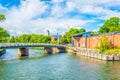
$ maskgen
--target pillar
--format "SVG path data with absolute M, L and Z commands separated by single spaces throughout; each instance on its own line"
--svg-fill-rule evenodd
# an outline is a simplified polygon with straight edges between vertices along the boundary
M 65 47 L 44 47 L 44 55 L 53 54 L 62 53 L 66 52 L 66 51 Z
M 50 47 L 44 47 L 44 55 L 52 54 L 53 53 L 53 49 Z
M 27 48 L 18 48 L 18 56 L 28 56 L 29 54 L 29 49 Z
M 58 48 L 58 53 L 63 53 L 67 52 L 65 47 L 58 47 L 57 50 Z
M 6 51 L 7 50 L 4 49 L 0 50 L 0 56 L 6 53 Z

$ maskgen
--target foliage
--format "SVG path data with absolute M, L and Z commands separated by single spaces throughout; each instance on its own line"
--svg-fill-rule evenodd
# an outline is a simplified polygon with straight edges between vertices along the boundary
M 99 32 L 99 33 L 103 33 L 112 32 L 120 31 L 120 18 L 116 17 L 113 17 L 109 19 L 102 25 L 104 26 L 100 27 Z
M 4 21 L 6 19 L 4 14 L 0 14 L 0 22 Z
M 66 44 L 67 43 L 67 39 L 65 37 L 61 37 L 60 40 L 60 44 Z
M 51 39 L 49 36 L 40 35 L 34 34 L 24 34 L 18 37 L 12 37 L 7 41 L 10 42 L 14 42 L 27 43 L 49 43 Z
M 5 28 L 0 27 L 0 42 L 5 42 L 8 37 L 10 36 L 8 32 L 6 31 L 8 30 L 3 29 Z M 4 14 L 0 14 L 0 22 L 4 21 L 6 19 Z
M 57 44 L 57 41 L 53 41 L 55 42 L 49 42 L 52 44 Z
M 83 28 L 77 29 L 79 28 L 72 28 L 67 32 L 66 32 L 63 38 L 63 39 L 60 40 L 64 40 L 60 42 L 64 42 L 65 41 L 67 43 L 71 43 L 72 41 L 71 42 L 72 38 L 72 35 L 79 33 L 85 32 L 85 29 Z
M 8 32 L 6 31 L 8 30 L 6 30 L 1 27 L 0 28 L 0 42 L 5 42 L 8 37 L 10 36 Z
M 13 36 L 10 38 L 9 38 L 7 42 L 12 43 L 19 41 L 18 40 L 18 38 Z
M 90 34 L 91 34 L 91 36 L 99 33 L 97 32 L 92 31 Z
M 109 49 L 104 52 L 106 54 L 120 54 L 120 48 L 117 48 L 113 49 Z
M 110 44 L 106 36 L 104 35 L 102 35 L 100 39 L 100 47 L 99 45 L 100 52 L 103 52 L 109 49 L 110 49 Z

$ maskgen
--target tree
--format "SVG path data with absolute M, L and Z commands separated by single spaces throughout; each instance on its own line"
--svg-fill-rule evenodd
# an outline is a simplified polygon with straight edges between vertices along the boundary
M 20 36 L 19 35 L 18 40 L 20 42 L 29 42 L 31 37 L 31 35 L 25 34 L 24 34 Z
M 0 42 L 2 42 L 6 41 L 6 39 L 10 36 L 8 32 L 6 31 L 8 30 L 6 30 L 1 27 L 0 28 Z
M 67 40 L 67 43 L 71 43 L 72 41 L 72 35 L 79 33 L 81 33 L 85 32 L 85 29 L 83 28 L 77 29 L 79 28 L 72 28 L 67 32 L 65 33 L 64 37 L 65 39 L 63 40 Z
M 6 19 L 4 14 L 0 14 L 0 22 L 4 21 Z
M 112 32 L 120 31 L 120 19 L 117 17 L 113 17 L 109 19 L 102 25 L 104 26 L 100 27 L 99 32 L 99 33 L 103 33 Z
M 67 43 L 67 39 L 63 37 L 61 37 L 60 40 L 60 44 L 66 44 Z
M 12 36 L 13 37 L 9 38 L 7 42 L 12 43 L 16 42 L 16 37 Z
M 0 42 L 4 42 L 8 40 L 6 40 L 7 38 L 8 37 L 10 36 L 8 32 L 6 31 L 8 30 L 6 30 L 1 27 L 0 28 Z M 4 14 L 0 14 L 0 22 L 4 21 L 6 19 Z
M 13 37 L 8 41 L 11 42 L 9 41 L 18 42 L 24 43 L 22 42 L 27 43 L 50 43 L 51 38 L 49 37 L 51 36 L 47 36 L 35 34 L 24 34 L 18 37 L 14 37 L 13 39 Z
M 104 35 L 102 35 L 100 39 L 100 47 L 99 45 L 100 52 L 104 52 L 106 50 L 110 48 L 110 44 L 106 36 Z

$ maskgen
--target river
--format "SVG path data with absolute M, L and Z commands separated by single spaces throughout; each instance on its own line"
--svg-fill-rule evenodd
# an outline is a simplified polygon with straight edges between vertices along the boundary
M 81 57 L 75 55 L 63 53 L 61 54 L 52 55 L 48 56 L 44 56 L 43 51 L 41 50 L 34 49 L 30 49 L 30 55 L 29 57 L 19 58 L 17 56 L 17 49 L 7 49 L 7 53 L 0 57 L 0 80 L 120 80 L 120 62 L 108 62 L 99 60 L 86 57 L 81 56 Z

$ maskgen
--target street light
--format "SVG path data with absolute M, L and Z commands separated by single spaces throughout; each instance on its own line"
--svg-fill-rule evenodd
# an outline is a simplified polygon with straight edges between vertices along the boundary
M 57 44 L 59 44 L 59 40 L 60 36 L 58 32 L 57 34 Z

